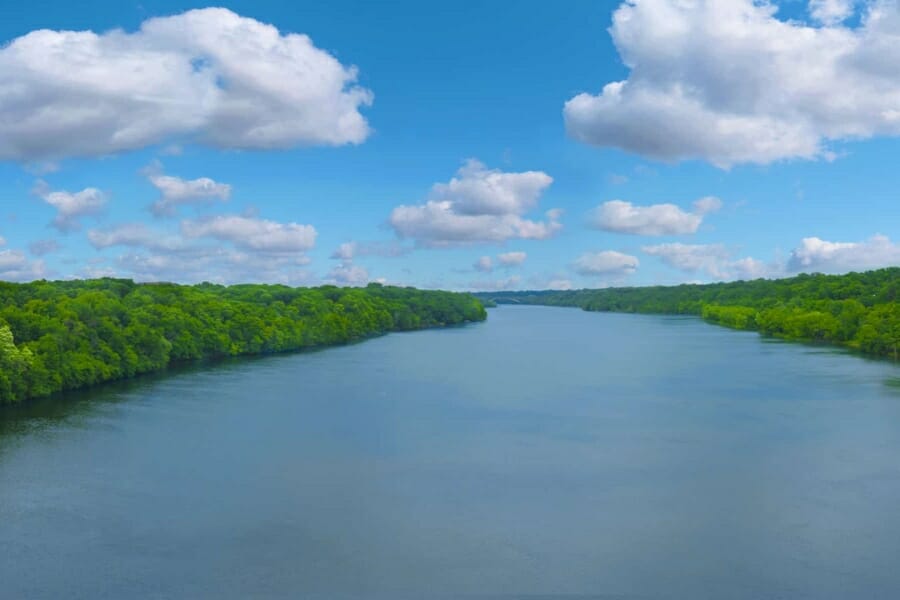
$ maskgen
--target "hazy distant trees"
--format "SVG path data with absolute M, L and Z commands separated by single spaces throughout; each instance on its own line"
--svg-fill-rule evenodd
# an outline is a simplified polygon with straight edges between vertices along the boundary
M 568 291 L 502 292 L 476 294 L 486 302 L 576 306 L 592 311 L 603 311 L 698 315 L 711 322 L 742 330 L 757 330 L 764 334 L 797 340 L 826 342 L 848 346 L 869 354 L 898 358 L 900 351 L 900 267 L 841 275 L 805 274 L 786 279 L 746 281 L 701 285 L 660 286 Z

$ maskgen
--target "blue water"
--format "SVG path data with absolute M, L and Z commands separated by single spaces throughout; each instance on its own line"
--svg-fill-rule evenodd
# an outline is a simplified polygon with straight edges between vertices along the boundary
M 831 349 L 770 341 L 757 335 L 718 328 L 692 318 L 606 314 L 547 307 L 501 307 L 484 324 L 388 336 L 345 347 L 185 370 L 0 412 L 0 598 L 409 598 L 581 596 L 595 598 L 900 598 L 900 367 Z

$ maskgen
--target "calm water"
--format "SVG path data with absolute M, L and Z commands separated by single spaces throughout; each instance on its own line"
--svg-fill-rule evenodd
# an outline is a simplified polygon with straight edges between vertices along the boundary
M 587 313 L 572 309 L 505 307 L 491 311 L 489 322 L 462 328 L 394 335 L 327 351 L 238 362 L 132 382 L 0 415 L 0 596 L 11 598 L 307 598 L 585 595 L 592 598 L 884 598 L 900 596 L 900 368 L 826 349 L 774 342 L 685 318 Z

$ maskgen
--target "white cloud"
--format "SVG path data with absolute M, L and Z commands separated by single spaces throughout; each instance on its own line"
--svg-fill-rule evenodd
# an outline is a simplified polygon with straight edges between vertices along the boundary
M 90 265 L 81 269 L 80 274 L 68 278 L 74 279 L 79 278 L 85 278 L 92 279 L 110 277 L 119 277 L 120 273 L 115 268 L 107 266 L 100 266 Z
M 179 236 L 153 230 L 141 223 L 126 223 L 104 230 L 90 230 L 87 234 L 88 240 L 94 248 L 101 249 L 116 246 L 140 247 L 158 251 L 167 251 L 171 252 L 188 249 L 187 242 Z
M 670 161 L 699 158 L 724 168 L 741 163 L 766 163 L 793 158 L 832 158 L 829 141 L 900 135 L 900 10 L 896 1 L 880 0 L 869 2 L 858 27 L 816 26 L 777 19 L 775 3 L 751 0 L 627 0 L 615 11 L 610 31 L 619 53 L 630 72 L 627 80 L 608 83 L 599 94 L 582 93 L 566 102 L 564 113 L 568 134 L 581 141 Z M 819 2 L 810 8 L 833 24 L 844 12 L 845 2 Z
M 784 274 L 783 265 L 775 263 L 766 263 L 751 257 L 733 258 L 734 252 L 722 244 L 695 244 L 669 243 L 642 247 L 642 251 L 650 255 L 659 257 L 666 265 L 688 273 L 702 272 L 717 280 L 736 279 L 752 279 L 774 277 Z
M 40 260 L 34 261 L 29 261 L 24 253 L 19 250 L 4 250 L 0 252 L 0 280 L 7 281 L 22 282 L 45 278 L 48 274 L 44 262 Z
M 422 205 L 402 205 L 394 209 L 388 221 L 399 237 L 413 239 L 419 246 L 438 247 L 482 243 L 501 242 L 511 239 L 545 239 L 552 236 L 561 228 L 558 209 L 545 212 L 547 221 L 535 221 L 524 218 L 526 213 L 536 208 L 541 194 L 554 181 L 546 173 L 535 171 L 512 173 L 490 170 L 477 160 L 468 160 L 448 184 L 435 184 L 426 203 Z
M 504 267 L 510 268 L 519 266 L 523 264 L 527 257 L 526 252 L 516 251 L 502 253 L 497 256 L 497 260 L 500 265 Z
M 184 220 L 177 231 L 150 228 L 141 223 L 127 223 L 101 230 L 89 230 L 87 240 L 100 252 L 119 246 L 129 249 L 115 259 L 117 271 L 143 281 L 161 280 L 187 283 L 207 280 L 219 283 L 258 282 L 275 282 L 293 285 L 310 283 L 317 279 L 304 267 L 311 262 L 306 253 L 315 243 L 316 231 L 311 226 L 277 222 L 248 216 L 222 215 L 197 221 Z
M 161 254 L 130 252 L 119 256 L 116 260 L 118 267 L 139 281 L 168 281 L 178 283 L 196 282 L 202 280 L 218 283 L 225 283 L 217 275 L 216 270 L 211 268 L 212 257 L 204 256 L 187 258 L 171 254 Z
M 0 247 L 5 246 L 6 244 L 6 240 L 1 235 L 0 237 Z
M 826 25 L 835 25 L 841 23 L 853 14 L 855 4 L 857 0 L 809 0 L 808 10 L 812 18 Z
M 900 244 L 893 243 L 887 236 L 875 235 L 868 240 L 860 242 L 833 242 L 814 237 L 803 238 L 799 247 L 793 250 L 788 261 L 788 269 L 795 272 L 802 271 L 814 271 L 832 273 L 866 270 L 895 266 L 900 266 Z
M 232 215 L 220 215 L 211 218 L 194 221 L 182 221 L 181 228 L 184 235 L 190 238 L 208 237 L 233 243 L 237 247 L 250 250 L 273 252 L 305 252 L 314 247 L 317 232 L 313 226 L 294 223 L 283 223 L 252 217 Z
M 682 271 L 690 272 L 703 271 L 715 278 L 726 278 L 726 265 L 732 254 L 723 244 L 696 244 L 669 243 L 642 247 L 642 251 L 647 254 L 659 257 L 665 264 Z
M 722 201 L 718 198 L 714 196 L 706 196 L 701 198 L 700 198 L 693 203 L 694 213 L 698 215 L 704 215 L 719 211 L 722 207 Z
M 57 214 L 52 222 L 53 226 L 62 232 L 67 232 L 79 230 L 81 226 L 80 219 L 86 216 L 95 216 L 102 213 L 107 203 L 107 196 L 98 189 L 91 187 L 78 192 L 52 191 L 45 182 L 39 181 L 33 191 L 40 199 L 57 210 Z
M 490 256 L 482 256 L 473 264 L 473 268 L 477 271 L 484 272 L 492 272 L 496 266 L 503 269 L 510 269 L 522 265 L 528 256 L 525 252 L 515 251 L 498 254 L 495 259 Z
M 4 250 L 0 252 L 0 272 L 9 269 L 22 267 L 27 262 L 27 259 L 23 252 L 16 250 Z
M 329 258 L 335 259 L 339 259 L 343 261 L 352 261 L 356 254 L 356 242 L 346 242 L 341 244 L 332 254 Z
M 201 281 L 209 281 L 222 284 L 263 282 L 302 285 L 315 281 L 314 277 L 305 267 L 308 261 L 305 257 L 280 254 L 275 255 L 236 251 L 227 248 L 200 246 L 175 252 L 155 251 L 146 252 L 138 250 L 119 255 L 115 261 L 117 270 L 139 281 L 169 281 L 181 283 L 195 283 Z
M 387 256 L 397 256 L 408 250 L 394 242 L 360 242 L 352 241 L 343 243 L 331 254 L 330 258 L 341 260 L 340 264 L 332 268 L 326 277 L 326 281 L 338 285 L 361 286 L 365 285 L 372 281 L 383 283 L 387 280 L 383 278 L 371 279 L 367 269 L 352 262 L 357 257 L 372 255 Z
M 483 272 L 489 272 L 493 271 L 493 259 L 489 256 L 481 256 L 474 264 L 473 266 L 475 270 Z
M 369 273 L 364 267 L 350 263 L 343 263 L 333 268 L 332 268 L 328 275 L 328 280 L 340 285 L 355 286 L 365 286 L 370 280 Z
M 781 265 L 772 263 L 768 263 L 749 257 L 745 257 L 732 261 L 729 266 L 731 270 L 732 278 L 743 280 L 750 280 L 762 278 L 770 278 L 779 276 L 783 274 L 783 270 Z
M 388 241 L 353 241 L 342 243 L 330 256 L 330 258 L 345 261 L 350 261 L 358 257 L 375 256 L 392 258 L 405 255 L 412 251 L 412 248 L 403 245 L 393 240 Z
M 605 202 L 594 210 L 591 217 L 591 223 L 595 228 L 620 233 L 654 236 L 692 234 L 696 232 L 703 220 L 704 215 L 717 210 L 721 207 L 721 201 L 714 197 L 705 197 L 694 202 L 694 212 L 688 212 L 673 204 L 666 203 L 647 206 L 637 206 L 625 201 L 617 200 Z
M 483 163 L 469 158 L 458 171 L 457 177 L 452 178 L 448 184 L 438 183 L 433 186 L 430 199 L 435 202 L 449 202 L 453 204 L 454 212 L 460 215 L 495 215 L 522 214 L 536 207 L 541 194 L 554 180 L 544 172 L 532 171 L 520 173 L 511 173 L 487 169 Z
M 372 103 L 372 92 L 356 85 L 357 69 L 342 65 L 334 56 L 316 47 L 307 35 L 280 32 L 274 27 L 221 8 L 207 8 L 144 21 L 137 32 L 114 30 L 107 32 L 34 30 L 0 49 L 0 158 L 32 162 L 72 156 L 99 156 L 174 141 L 195 141 L 223 148 L 265 149 L 312 145 L 361 144 L 371 131 L 359 109 Z
M 750 257 L 735 259 L 733 251 L 721 244 L 697 245 L 674 243 L 642 247 L 645 253 L 659 257 L 665 264 L 682 271 L 690 273 L 702 272 L 715 279 L 721 280 L 783 277 L 800 272 L 844 273 L 850 271 L 861 271 L 900 265 L 900 246 L 884 235 L 876 235 L 865 241 L 859 242 L 833 242 L 814 237 L 804 238 L 799 246 L 792 251 L 787 261 L 779 260 L 766 262 Z
M 587 276 L 597 275 L 620 276 L 630 275 L 635 272 L 639 265 L 639 261 L 636 257 L 615 251 L 602 251 L 585 253 L 576 260 L 573 266 L 577 273 Z
M 178 207 L 183 205 L 198 204 L 220 201 L 227 201 L 232 193 L 230 184 L 219 183 L 206 177 L 190 180 L 163 174 L 160 163 L 156 163 L 145 170 L 145 174 L 152 185 L 160 191 L 161 197 L 151 205 L 151 211 L 157 216 L 169 216 L 174 215 Z
M 569 290 L 574 289 L 573 283 L 564 273 L 546 274 L 531 275 L 528 279 L 528 289 L 547 290 L 545 289 L 560 290 Z
M 470 282 L 468 288 L 474 291 L 495 291 L 510 290 L 519 288 L 521 283 L 521 277 L 516 274 L 507 278 L 503 278 L 498 280 L 479 280 Z

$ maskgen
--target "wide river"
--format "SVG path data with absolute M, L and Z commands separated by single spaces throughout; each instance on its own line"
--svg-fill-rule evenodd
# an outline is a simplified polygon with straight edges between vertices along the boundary
M 564 594 L 594 598 L 900 598 L 900 367 L 831 349 L 776 342 L 688 318 L 590 313 L 565 308 L 501 307 L 483 324 L 388 336 L 345 347 L 187 369 L 0 412 L 0 598 L 347 598 L 556 597 Z

